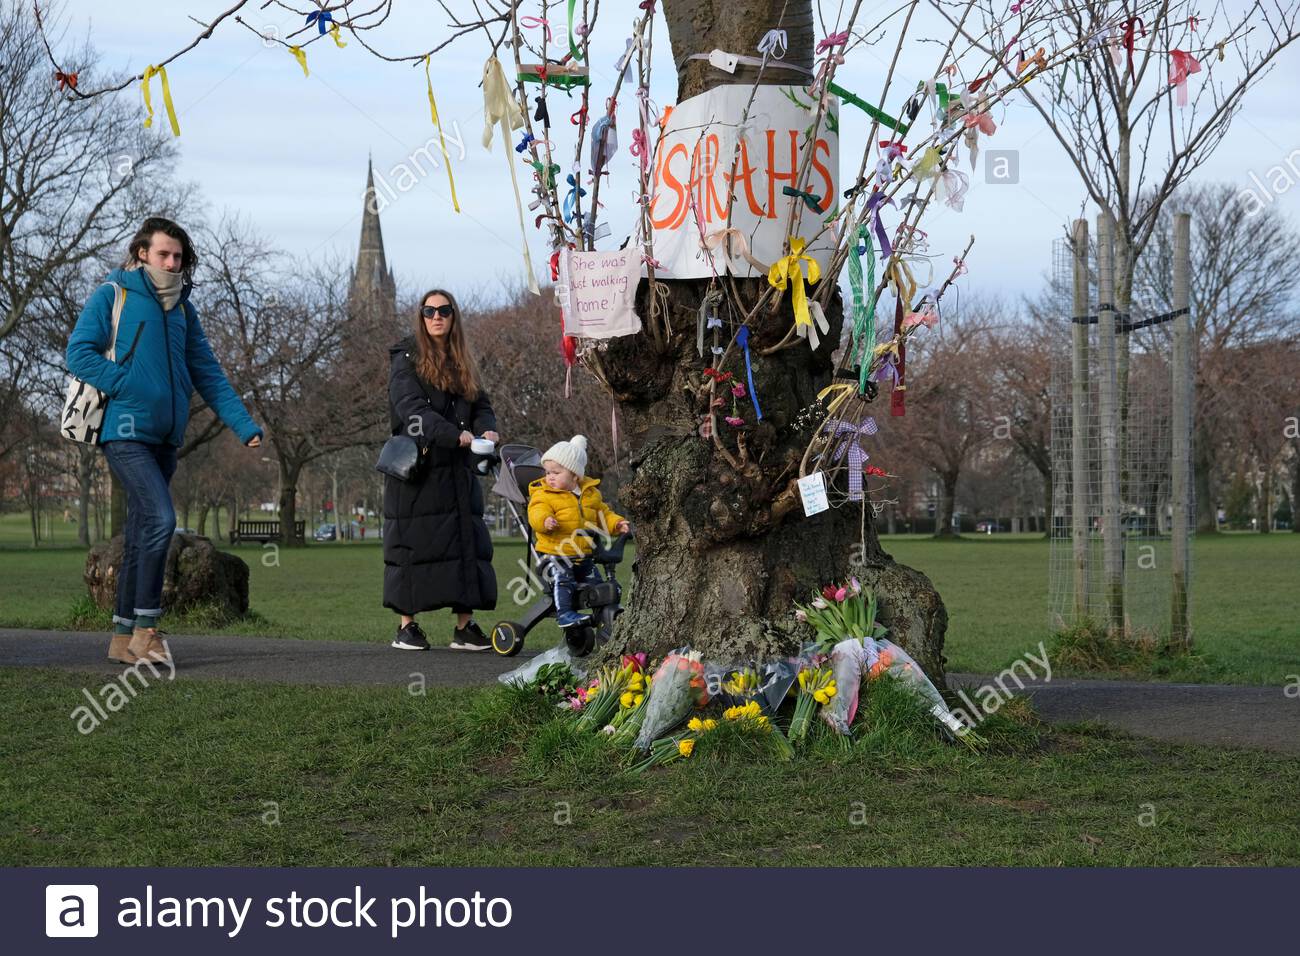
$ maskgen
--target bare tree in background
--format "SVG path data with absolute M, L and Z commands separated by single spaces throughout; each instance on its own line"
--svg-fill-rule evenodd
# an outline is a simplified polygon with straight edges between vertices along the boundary
M 1193 361 L 1196 400 L 1195 413 L 1194 470 L 1198 533 L 1217 530 L 1216 510 L 1228 477 L 1223 456 L 1232 406 L 1240 396 L 1234 383 L 1242 349 L 1263 342 L 1292 339 L 1300 332 L 1300 308 L 1295 299 L 1300 290 L 1300 231 L 1275 207 L 1251 208 L 1229 183 L 1186 186 L 1178 197 L 1179 208 L 1191 214 L 1191 305 Z M 1166 267 L 1172 254 L 1172 212 L 1166 208 L 1152 237 L 1148 254 L 1137 261 L 1135 296 L 1151 312 L 1164 312 L 1172 301 L 1172 272 Z M 1155 326 L 1152 332 L 1168 336 L 1169 327 Z
M 388 342 L 392 327 L 361 328 L 355 324 L 367 318 L 346 316 L 346 269 L 322 265 L 304 273 L 237 219 L 226 218 L 201 238 L 206 257 L 201 265 L 203 326 L 237 389 L 254 410 L 255 417 L 267 430 L 267 440 L 276 453 L 280 482 L 279 516 L 283 543 L 293 543 L 298 483 L 304 466 L 329 453 L 382 439 L 386 422 L 387 349 L 375 344 Z
M 87 267 L 121 255 L 127 240 L 145 216 L 166 207 L 163 198 L 168 166 L 174 161 L 178 150 L 172 139 L 141 129 L 136 105 L 119 96 L 84 98 L 73 95 L 69 85 L 101 83 L 93 48 L 84 43 L 65 56 L 62 80 L 54 77 L 32 6 L 15 0 L 0 0 L 0 165 L 4 201 L 0 202 L 0 340 L 37 315 L 36 304 L 70 275 L 82 275 Z M 57 14 L 45 14 L 45 27 L 56 43 L 64 37 Z
M 939 327 L 919 345 L 909 360 L 917 376 L 908 387 L 909 414 L 903 419 L 891 419 L 884 432 L 891 444 L 906 443 L 918 460 L 937 476 L 942 490 L 936 516 L 935 536 L 948 537 L 957 533 L 953 522 L 958 483 L 965 470 L 994 437 L 991 409 L 998 403 L 991 396 L 989 383 L 992 376 L 990 337 L 1000 308 L 988 303 L 965 303 L 961 311 L 945 315 Z

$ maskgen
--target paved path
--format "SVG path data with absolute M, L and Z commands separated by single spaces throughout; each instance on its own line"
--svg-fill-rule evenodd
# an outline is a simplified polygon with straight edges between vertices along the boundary
M 1300 700 L 1284 696 L 1282 687 L 1148 683 L 1058 678 L 1049 682 L 1024 685 L 1040 714 L 1052 723 L 1098 720 L 1137 735 L 1177 742 L 1249 747 L 1300 755 Z M 233 636 L 177 636 L 170 639 L 179 662 L 178 679 L 225 679 L 328 686 L 406 686 L 415 674 L 422 674 L 428 686 L 471 686 L 487 684 L 528 657 L 528 651 L 509 661 L 489 652 L 469 653 L 437 648 L 425 653 L 400 652 L 378 643 L 334 642 Z M 100 633 L 0 629 L 0 665 L 53 667 L 111 677 L 121 668 L 104 658 L 108 639 Z M 975 700 L 974 689 L 992 680 L 982 675 L 951 674 L 950 685 L 965 687 Z

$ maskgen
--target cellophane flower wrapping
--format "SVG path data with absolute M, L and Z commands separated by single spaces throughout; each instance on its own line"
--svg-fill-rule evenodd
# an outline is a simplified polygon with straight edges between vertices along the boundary
M 927 707 L 946 732 L 952 736 L 965 736 L 964 725 L 952 714 L 942 696 L 917 662 L 901 647 L 888 639 L 868 639 L 863 642 L 865 654 L 865 672 L 869 678 L 874 678 L 885 672 L 906 684 L 925 701 Z
M 576 658 L 571 654 L 567 645 L 562 643 L 539 654 L 519 667 L 498 676 L 498 681 L 503 684 L 514 684 L 523 686 L 532 682 L 541 668 L 547 664 L 558 663 L 567 665 L 577 679 L 581 679 L 586 675 L 587 669 L 582 659 Z
M 654 740 L 686 719 L 693 709 L 708 701 L 708 693 L 705 683 L 700 653 L 683 648 L 667 655 L 653 675 L 645 705 L 645 712 L 635 746 L 642 751 L 648 751 Z
M 858 707 L 860 688 L 866 665 L 866 653 L 863 641 L 857 638 L 849 638 L 839 642 L 832 648 L 829 662 L 838 692 L 820 710 L 821 718 L 837 733 L 848 735 Z

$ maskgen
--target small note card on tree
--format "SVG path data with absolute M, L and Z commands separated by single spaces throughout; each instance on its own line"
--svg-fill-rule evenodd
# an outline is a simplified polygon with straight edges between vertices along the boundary
M 798 483 L 805 515 L 809 517 L 829 509 L 829 505 L 824 477 L 824 473 L 818 471 L 800 479 Z
M 554 292 L 562 310 L 565 335 L 599 339 L 634 334 L 641 330 L 641 322 L 634 309 L 636 291 L 641 271 L 641 254 L 639 249 L 630 248 L 610 252 L 596 251 L 590 252 L 567 250 L 560 256 L 560 278 Z

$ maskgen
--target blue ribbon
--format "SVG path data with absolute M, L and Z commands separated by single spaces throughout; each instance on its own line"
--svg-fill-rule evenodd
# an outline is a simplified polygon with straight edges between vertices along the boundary
M 515 152 L 523 154 L 535 140 L 534 134 L 529 133 L 525 133 L 520 143 L 515 146 Z
M 570 173 L 567 177 L 567 182 L 571 188 L 565 198 L 563 205 L 563 217 L 566 222 L 572 222 L 574 218 L 576 209 L 576 203 L 579 198 L 586 195 L 586 190 L 580 187 L 577 174 Z
M 315 11 L 306 15 L 306 25 L 309 26 L 315 23 L 318 27 L 319 35 L 325 35 L 329 28 L 326 23 L 333 23 L 332 13 L 328 11 Z
M 749 344 L 750 333 L 747 324 L 741 326 L 737 332 L 737 341 L 744 353 L 744 357 L 749 395 L 754 407 L 757 419 L 761 421 L 763 417 L 754 385 Z

